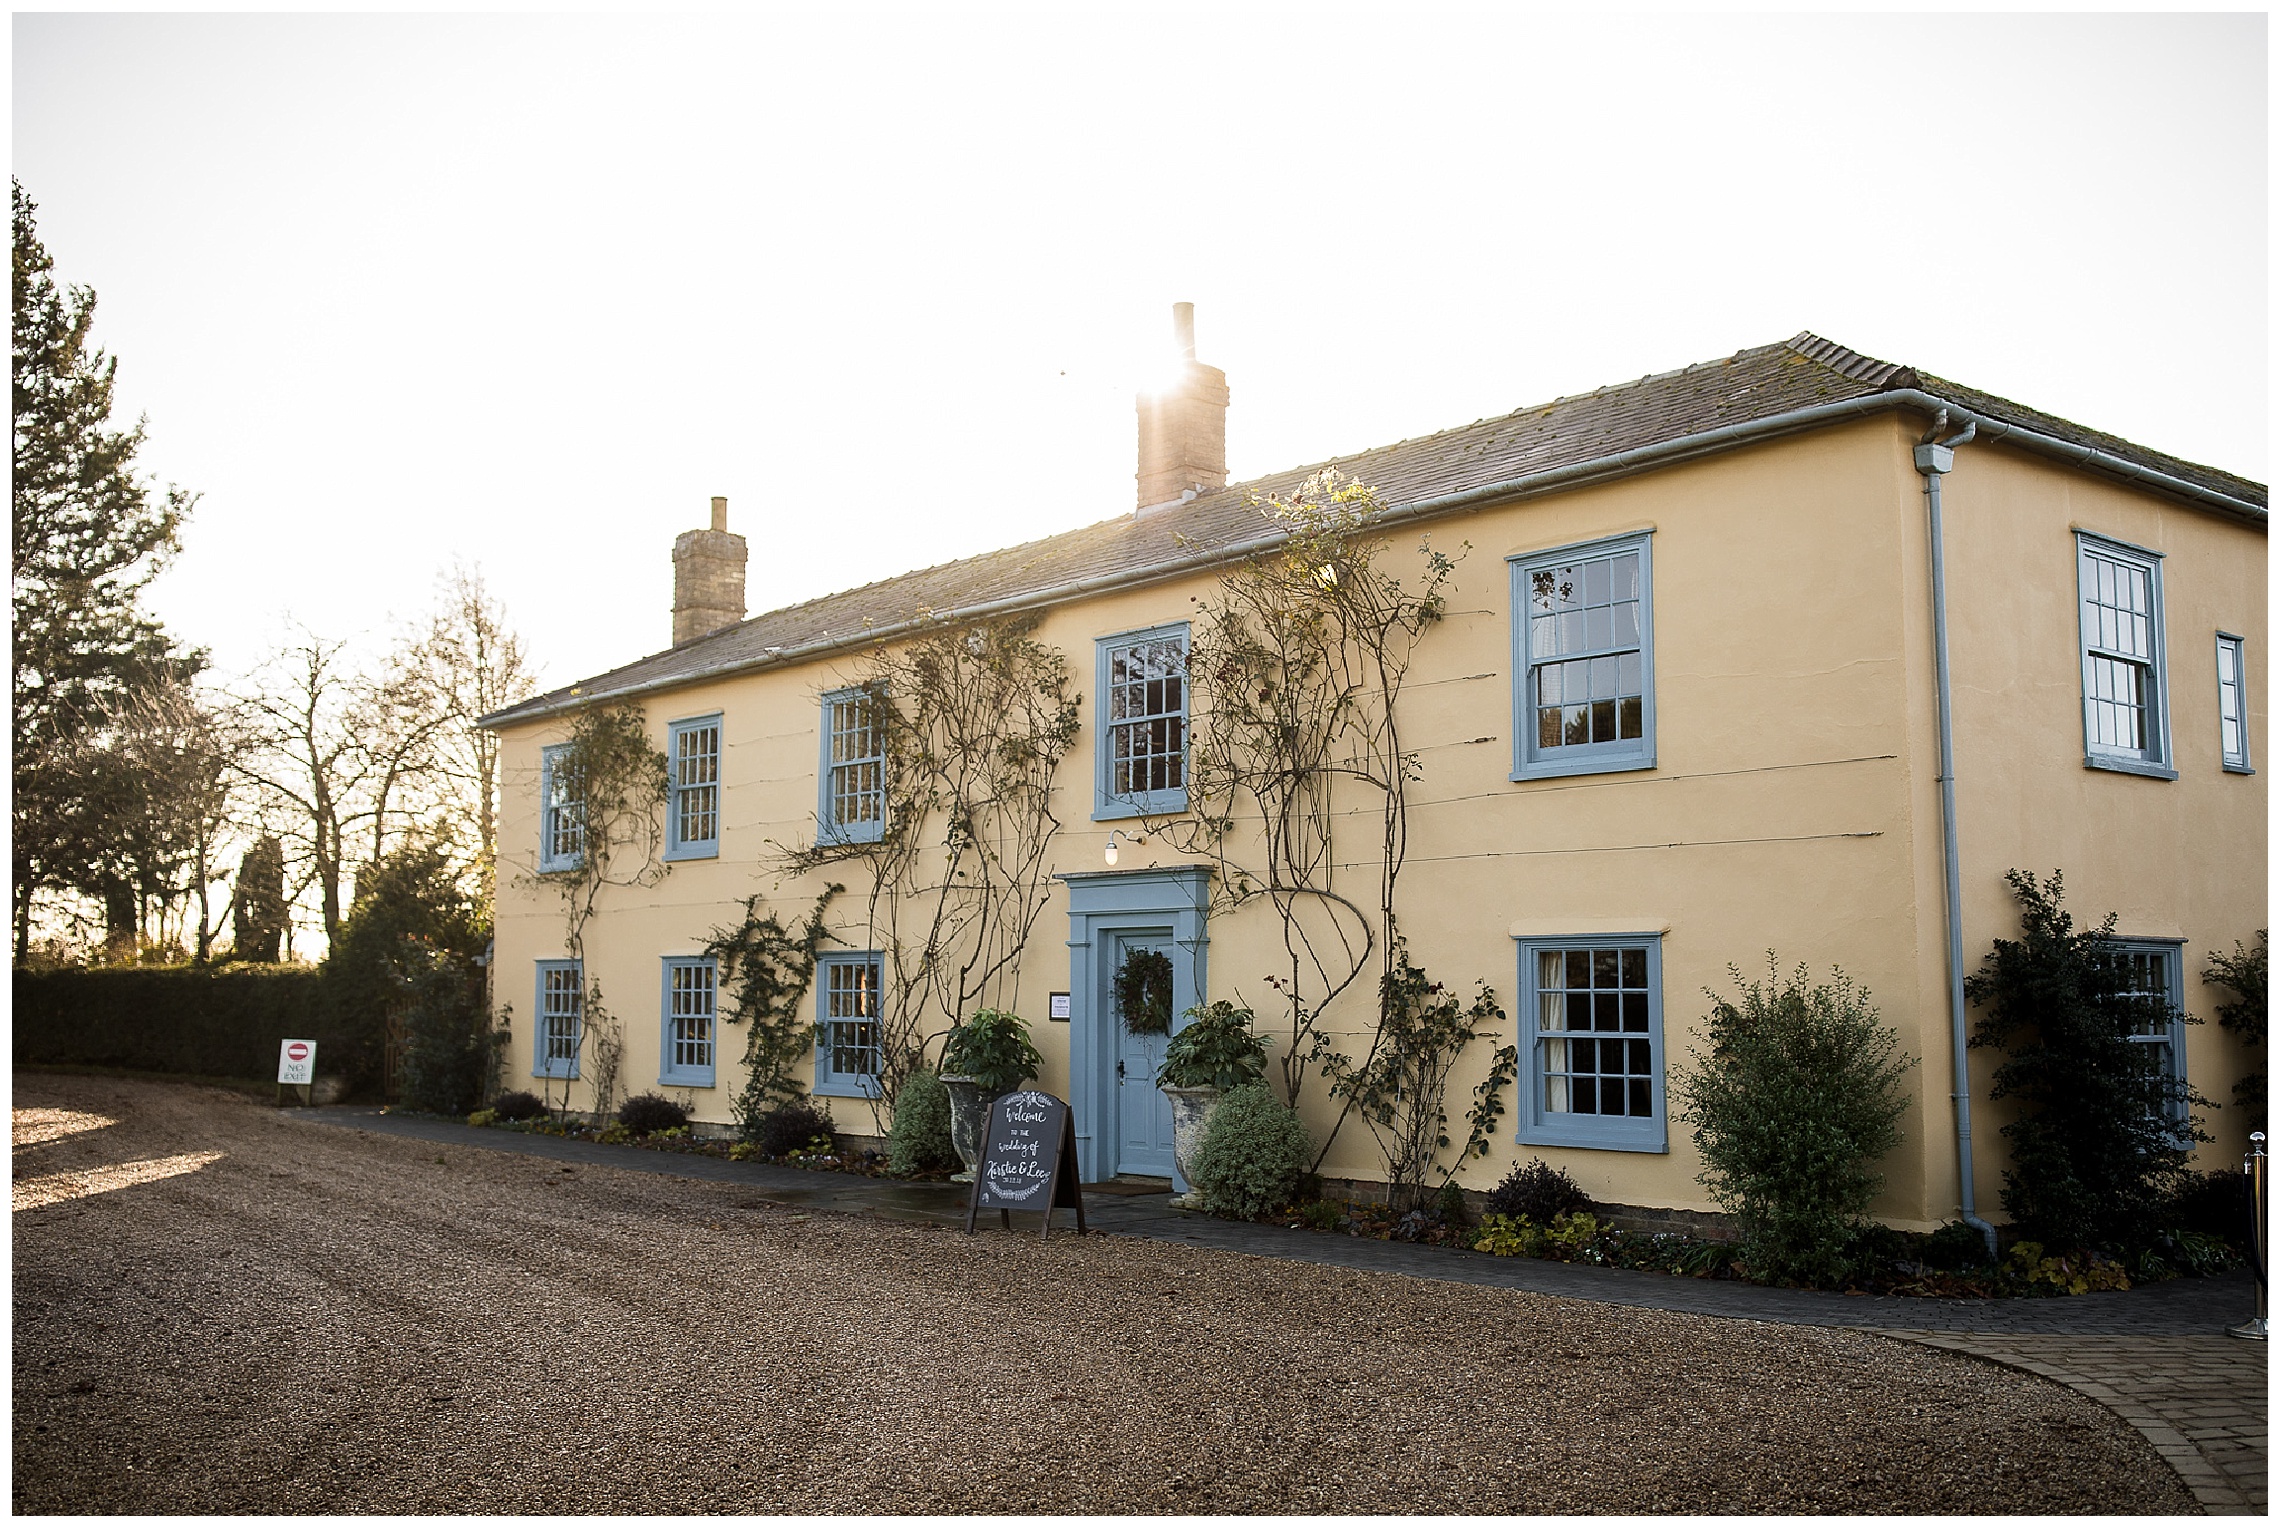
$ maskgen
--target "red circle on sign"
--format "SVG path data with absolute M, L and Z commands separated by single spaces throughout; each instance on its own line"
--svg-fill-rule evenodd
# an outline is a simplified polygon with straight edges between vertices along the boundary
M 305 1059 L 309 1053 L 309 1047 L 304 1044 L 296 1043 L 288 1047 L 287 1054 L 293 1060 Z

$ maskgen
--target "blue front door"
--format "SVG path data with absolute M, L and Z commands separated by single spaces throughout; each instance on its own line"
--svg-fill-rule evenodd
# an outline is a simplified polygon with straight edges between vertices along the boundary
M 1134 1035 L 1126 1031 L 1117 1015 L 1114 994 L 1115 976 L 1129 953 L 1136 949 L 1155 950 L 1169 957 L 1173 953 L 1170 929 L 1115 933 L 1110 940 L 1109 960 L 1103 963 L 1104 987 L 1096 1012 L 1103 1014 L 1115 1033 L 1116 1083 L 1115 1173 L 1168 1178 L 1173 1175 L 1171 1106 L 1156 1086 L 1156 1073 L 1162 1062 L 1167 1037 L 1159 1035 Z

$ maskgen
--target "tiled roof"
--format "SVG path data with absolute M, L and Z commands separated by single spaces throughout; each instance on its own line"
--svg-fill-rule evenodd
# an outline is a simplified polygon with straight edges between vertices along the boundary
M 1591 467 L 1605 459 L 1813 408 L 1915 389 L 1996 423 L 2104 455 L 2114 466 L 2149 470 L 2260 512 L 2268 501 L 2264 485 L 2177 459 L 1976 390 L 1856 353 L 1808 332 L 1789 340 L 1426 436 L 1228 486 L 1167 508 L 1118 518 L 1013 547 L 921 570 L 763 614 L 496 713 L 486 724 L 504 726 L 599 698 L 640 694 L 727 673 L 827 655 L 925 617 L 1046 603 L 1093 589 L 1129 585 L 1221 559 L 1262 533 L 1255 497 L 1288 494 L 1327 466 L 1374 485 L 1396 512 L 1463 495 Z

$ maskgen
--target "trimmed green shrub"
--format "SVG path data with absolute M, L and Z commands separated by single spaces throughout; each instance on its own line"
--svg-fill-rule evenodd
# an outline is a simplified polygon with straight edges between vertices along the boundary
M 1748 983 L 1730 966 L 1739 999 L 1713 998 L 1705 1027 L 1708 1049 L 1696 1052 L 1674 1083 L 1706 1168 L 1698 1177 L 1738 1224 L 1744 1261 L 1757 1281 L 1842 1286 L 1854 1263 L 1853 1251 L 1882 1178 L 1873 1165 L 1901 1141 L 1898 1122 L 1907 1105 L 1898 1084 L 1914 1060 L 1898 1053 L 1895 1033 L 1881 1025 L 1866 992 L 1835 971 L 1831 984 L 1814 984 L 1803 964 L 1783 979 L 1769 951 L 1767 980 Z
M 767 1111 L 756 1117 L 746 1129 L 745 1136 L 766 1156 L 782 1157 L 806 1151 L 818 1138 L 832 1145 L 836 1145 L 836 1134 L 830 1118 L 810 1104 L 802 1102 Z
M 1565 1169 L 1557 1168 L 1533 1157 L 1526 1163 L 1515 1166 L 1487 1197 L 1486 1213 L 1528 1220 L 1539 1226 L 1548 1226 L 1560 1215 L 1594 1210 L 1596 1206 L 1590 1196 L 1577 1185 Z
M 498 1118 L 517 1122 L 536 1118 L 548 1112 L 545 1103 L 536 1096 L 524 1090 L 511 1090 L 500 1094 L 491 1102 L 490 1109 Z
M 686 1128 L 690 1122 L 688 1110 L 678 1102 L 653 1092 L 631 1096 L 619 1107 L 616 1118 L 619 1124 L 634 1135 L 643 1136 L 667 1130 Z
M 1262 1082 L 1254 1082 L 1229 1092 L 1217 1105 L 1195 1159 L 1192 1180 L 1207 1212 L 1227 1218 L 1256 1220 L 1291 1202 L 1312 1162 L 1313 1147 L 1302 1120 Z
M 2112 1251 L 2140 1247 L 2156 1229 L 2157 1212 L 2170 1182 L 2189 1163 L 2190 1141 L 2207 1139 L 2187 1110 L 2201 1100 L 2167 1070 L 2156 1048 L 2132 1040 L 2142 1025 L 2169 1022 L 2173 1012 L 2163 1000 L 2134 994 L 2133 973 L 2113 937 L 2114 917 L 2079 931 L 2063 907 L 2063 879 L 2055 873 L 2046 883 L 2015 869 L 2005 877 L 2021 905 L 2022 939 L 1998 940 L 1965 991 L 1984 1010 L 1970 1043 L 2003 1051 L 1989 1097 L 2018 1099 L 2020 1115 L 2001 1131 L 2012 1147 L 2003 1190 L 2003 1206 L 2022 1233 L 2062 1252 L 2088 1248 Z
M 336 1024 L 322 1006 L 318 971 L 301 966 L 70 968 L 13 971 L 12 1057 L 19 1064 L 87 1065 L 274 1082 L 282 1039 L 315 1040 L 320 1072 L 341 1071 L 344 1047 Z
M 1264 1042 L 1250 1030 L 1253 1014 L 1224 1000 L 1186 1011 L 1190 1022 L 1170 1038 L 1156 1078 L 1157 1086 L 1238 1088 L 1263 1079 L 1266 1059 Z
M 933 1169 L 955 1167 L 960 1164 L 950 1135 L 950 1104 L 948 1091 L 933 1072 L 921 1070 L 906 1078 L 896 1096 L 889 1138 L 888 1170 L 896 1175 L 910 1175 Z

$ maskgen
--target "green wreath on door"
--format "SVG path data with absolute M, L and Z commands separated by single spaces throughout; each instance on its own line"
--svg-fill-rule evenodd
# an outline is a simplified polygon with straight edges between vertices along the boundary
M 1119 1018 L 1127 1032 L 1136 1035 L 1164 1035 L 1170 1033 L 1173 1008 L 1173 968 L 1170 958 L 1160 950 L 1137 946 L 1128 951 L 1114 978 L 1114 995 Z

